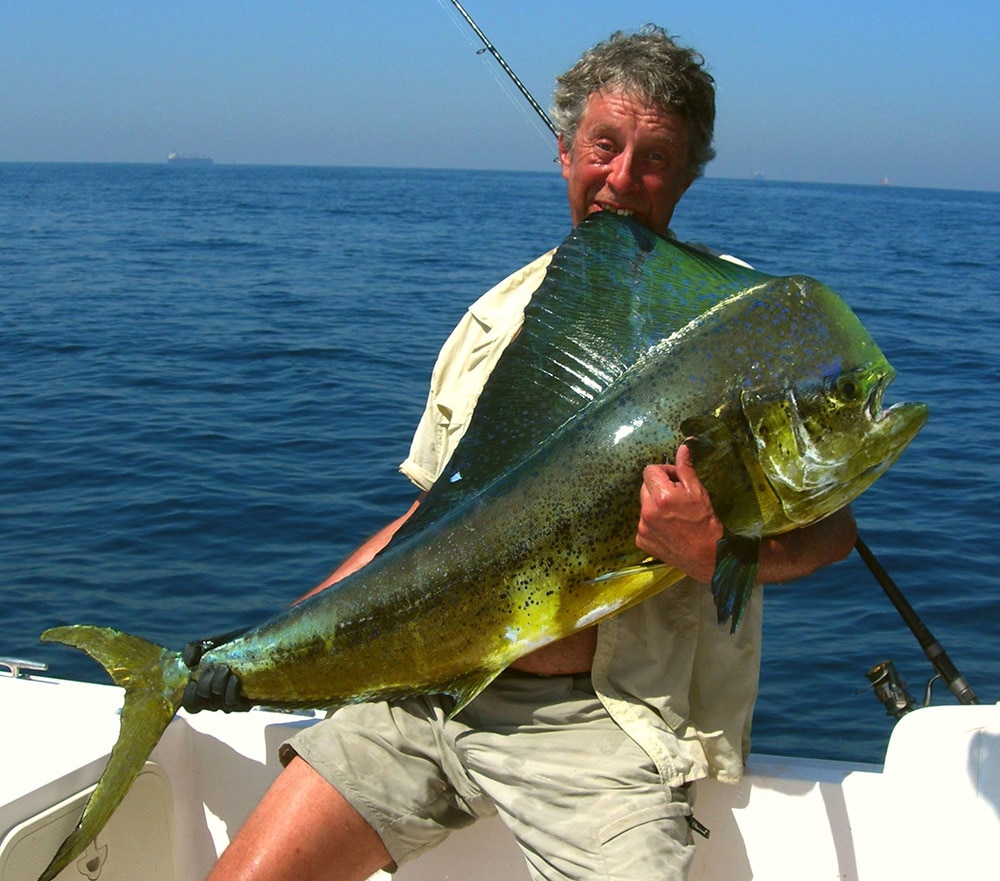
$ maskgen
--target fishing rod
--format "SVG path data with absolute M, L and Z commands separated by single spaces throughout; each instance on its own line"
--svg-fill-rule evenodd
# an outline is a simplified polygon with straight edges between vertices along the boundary
M 856 540 L 855 548 L 876 580 L 883 589 L 921 646 L 937 675 L 928 683 L 925 704 L 930 702 L 930 686 L 939 676 L 961 704 L 979 704 L 977 696 L 962 674 L 956 668 L 940 644 L 934 637 L 859 534 Z M 897 718 L 914 707 L 915 703 L 906 692 L 906 685 L 896 672 L 892 662 L 888 661 L 874 667 L 868 674 L 877 694 L 893 716 Z M 457 0 L 450 0 L 486 47 L 477 51 L 477 55 L 488 50 L 553 134 L 558 138 L 558 131 L 546 112 L 541 107 L 476 23 Z
M 476 54 L 481 54 L 486 51 L 490 52 L 507 75 L 543 121 L 554 136 L 558 137 L 558 132 L 554 124 L 546 112 L 538 103 L 516 75 L 499 52 L 486 36 L 476 23 L 457 0 L 450 0 L 454 6 L 484 44 L 484 48 L 479 50 Z
M 888 573 L 876 558 L 862 538 L 858 535 L 855 548 L 916 638 L 937 674 L 934 678 L 940 677 L 961 704 L 979 704 L 978 698 L 966 679 L 957 669 L 945 651 L 911 606 Z M 912 708 L 912 699 L 906 701 L 905 684 L 896 678 L 891 662 L 884 662 L 871 670 L 868 675 L 880 698 L 889 709 L 890 715 L 899 716 Z M 931 679 L 924 703 L 929 703 Z M 894 702 L 895 710 L 887 701 L 887 697 Z

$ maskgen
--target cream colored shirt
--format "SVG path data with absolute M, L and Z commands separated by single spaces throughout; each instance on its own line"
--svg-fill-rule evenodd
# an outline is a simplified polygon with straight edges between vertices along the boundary
M 592 676 L 596 692 L 611 716 L 651 757 L 666 785 L 677 786 L 709 775 L 733 783 L 742 776 L 759 676 L 762 608 L 761 590 L 756 590 L 735 636 L 716 622 L 716 611 L 709 586 L 686 579 L 619 615 L 600 623 Z M 412 442 L 409 455 L 399 468 L 421 489 L 428 490 L 443 470 L 466 430 L 482 390 L 499 358 L 521 327 L 525 307 L 541 283 L 554 252 L 550 251 L 508 277 L 473 303 L 443 346 L 433 371 L 427 405 Z

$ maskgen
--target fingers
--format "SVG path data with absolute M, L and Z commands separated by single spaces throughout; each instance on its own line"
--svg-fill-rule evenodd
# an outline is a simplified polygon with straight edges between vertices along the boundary
M 699 499 L 707 495 L 696 472 L 690 450 L 685 443 L 678 448 L 674 464 L 652 465 L 645 467 L 643 474 L 643 485 L 641 491 L 641 501 L 661 502 L 679 488 L 683 489 L 688 496 Z
M 656 503 L 660 502 L 668 496 L 675 483 L 671 473 L 671 466 L 665 465 L 648 465 L 643 472 L 643 482 L 640 490 L 641 502 L 645 503 L 649 501 Z
M 635 544 L 647 554 L 678 569 L 699 581 L 710 581 L 716 561 L 716 543 L 722 532 L 722 525 L 715 516 L 710 497 L 696 474 L 689 447 L 682 445 L 678 450 L 674 464 L 647 466 L 643 472 L 643 481 L 640 491 L 640 514 Z
M 181 703 L 182 707 L 189 713 L 195 713 L 200 712 L 204 707 L 199 702 L 197 698 L 197 681 L 193 680 L 189 680 L 185 688 Z
M 218 664 L 207 667 L 198 678 L 187 683 L 181 704 L 184 709 L 191 713 L 195 713 L 205 710 L 221 710 L 225 712 L 242 711 L 250 709 L 253 704 L 242 695 L 239 677 L 226 665 Z
M 706 493 L 696 471 L 691 451 L 685 442 L 678 448 L 672 470 L 672 475 L 676 482 L 687 490 L 689 495 L 700 497 Z
M 697 475 L 693 463 L 692 455 L 690 449 L 685 442 L 678 449 L 675 458 L 675 468 L 677 472 L 678 478 L 682 483 L 690 483 L 692 479 L 697 479 Z

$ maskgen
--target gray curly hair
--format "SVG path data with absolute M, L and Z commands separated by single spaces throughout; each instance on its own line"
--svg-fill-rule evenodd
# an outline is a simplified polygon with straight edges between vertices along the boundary
M 648 24 L 636 33 L 615 32 L 606 40 L 589 49 L 572 68 L 557 78 L 557 86 L 553 95 L 552 114 L 567 150 L 571 149 L 590 95 L 606 88 L 641 97 L 662 109 L 679 114 L 685 120 L 688 133 L 688 160 L 690 173 L 695 177 L 701 176 L 706 165 L 716 155 L 713 145 L 715 110 L 714 78 L 704 69 L 705 59 L 699 52 L 679 45 L 659 26 Z

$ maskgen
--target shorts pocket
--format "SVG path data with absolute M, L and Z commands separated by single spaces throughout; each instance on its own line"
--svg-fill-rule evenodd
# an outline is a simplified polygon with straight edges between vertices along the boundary
M 646 808 L 616 819 L 599 830 L 600 848 L 603 873 L 600 877 L 609 881 L 682 881 L 687 878 L 694 852 L 694 844 L 687 820 L 692 811 L 683 794 L 679 793 L 680 799 L 655 807 Z

